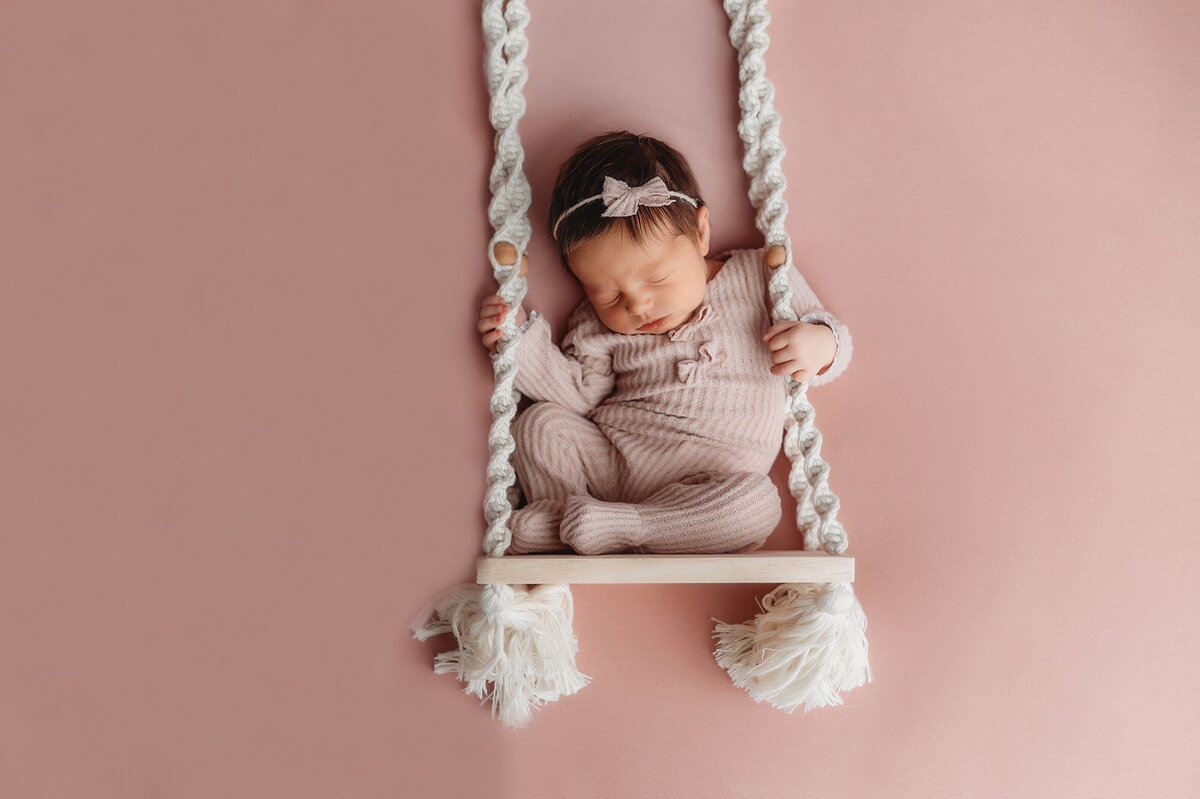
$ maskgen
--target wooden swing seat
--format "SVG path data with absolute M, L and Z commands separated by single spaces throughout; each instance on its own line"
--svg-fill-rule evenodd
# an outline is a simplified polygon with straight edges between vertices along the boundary
M 854 558 L 807 551 L 760 551 L 751 553 L 686 555 L 670 554 L 561 555 L 536 554 L 496 557 L 482 556 L 477 561 L 477 584 L 545 584 L 626 583 L 804 583 L 849 582 L 854 580 Z

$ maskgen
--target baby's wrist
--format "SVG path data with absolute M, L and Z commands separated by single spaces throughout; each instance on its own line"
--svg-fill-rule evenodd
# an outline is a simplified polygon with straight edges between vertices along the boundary
M 827 352 L 825 363 L 817 372 L 818 376 L 827 372 L 836 361 L 840 348 L 840 342 L 836 329 L 822 314 L 811 313 L 803 316 L 801 321 L 814 327 L 821 328 L 826 332 Z

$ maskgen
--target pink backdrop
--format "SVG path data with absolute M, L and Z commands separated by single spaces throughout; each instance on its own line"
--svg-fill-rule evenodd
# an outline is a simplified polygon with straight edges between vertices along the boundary
M 542 711 L 525 731 L 505 731 L 450 678 L 430 672 L 436 645 L 411 641 L 405 625 L 440 589 L 470 578 L 481 535 L 490 365 L 472 328 L 478 300 L 494 288 L 484 257 L 490 148 L 477 3 L 73 3 L 39 0 L 0 7 L 0 492 L 0 795 L 11 797 L 713 796 L 1192 797 L 1200 784 L 1197 545 L 1200 204 L 1200 7 L 1189 0 L 1022 3 L 776 3 L 768 68 L 778 88 L 796 255 L 815 290 L 855 331 L 856 359 L 845 377 L 813 393 L 868 616 L 875 683 L 848 694 L 845 707 L 790 716 L 752 701 L 711 660 L 710 619 L 745 620 L 767 586 L 582 587 L 575 590 L 581 666 L 594 684 Z M 525 139 L 539 237 L 554 168 L 579 139 L 617 126 L 662 135 L 691 157 L 713 211 L 716 247 L 756 246 L 736 130 L 736 64 L 718 3 L 534 2 Z M 539 239 L 529 299 L 560 329 L 577 295 Z M 783 527 L 771 546 L 795 548 L 795 532 Z

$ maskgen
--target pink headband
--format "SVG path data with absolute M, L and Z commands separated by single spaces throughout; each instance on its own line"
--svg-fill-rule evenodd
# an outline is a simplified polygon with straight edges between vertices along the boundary
M 555 223 L 552 235 L 557 241 L 557 232 L 563 219 L 580 207 L 597 199 L 602 199 L 606 209 L 601 215 L 605 217 L 626 217 L 634 215 L 641 206 L 665 206 L 673 203 L 676 197 L 687 201 L 694 207 L 698 207 L 697 200 L 679 192 L 669 191 L 664 181 L 656 176 L 640 186 L 632 187 L 617 179 L 605 176 L 602 193 L 582 200 L 563 212 Z

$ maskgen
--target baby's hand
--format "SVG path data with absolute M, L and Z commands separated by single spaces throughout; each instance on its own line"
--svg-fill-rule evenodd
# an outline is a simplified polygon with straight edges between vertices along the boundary
M 482 335 L 482 343 L 494 354 L 497 350 L 496 345 L 502 334 L 498 328 L 504 320 L 509 310 L 508 304 L 497 294 L 483 299 L 478 326 L 478 330 Z M 522 306 L 518 306 L 516 316 L 516 323 L 519 327 L 528 317 Z
M 832 330 L 827 325 L 794 321 L 778 323 L 771 326 L 763 337 L 771 351 L 772 373 L 778 376 L 790 375 L 797 381 L 808 381 L 831 366 L 837 351 L 837 342 Z

